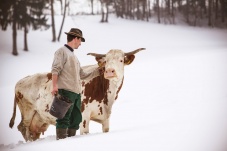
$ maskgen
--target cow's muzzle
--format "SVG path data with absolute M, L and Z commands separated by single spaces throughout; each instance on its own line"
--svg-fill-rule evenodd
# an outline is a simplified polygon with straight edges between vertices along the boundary
M 111 68 L 107 68 L 109 69 L 106 69 L 104 73 L 104 77 L 107 79 L 111 79 L 112 78 L 117 77 L 115 69 Z

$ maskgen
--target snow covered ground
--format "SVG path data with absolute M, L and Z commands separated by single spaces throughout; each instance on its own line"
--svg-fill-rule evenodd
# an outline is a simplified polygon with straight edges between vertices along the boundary
M 109 24 L 99 24 L 100 16 L 77 16 L 66 18 L 63 31 L 69 31 L 71 27 L 77 27 L 82 29 L 86 41 L 75 53 L 78 57 L 82 65 L 95 64 L 95 58 L 85 55 L 90 52 L 104 53 L 113 48 L 121 49 L 126 52 L 142 47 L 147 49 L 137 54 L 134 62 L 129 66 L 125 66 L 125 79 L 123 87 L 115 104 L 114 104 L 110 122 L 110 132 L 103 134 L 101 131 L 101 125 L 95 123 L 91 123 L 90 128 L 90 134 L 81 136 L 80 135 L 62 140 L 55 141 L 55 127 L 51 125 L 42 138 L 34 142 L 24 142 L 21 133 L 16 129 L 21 119 L 18 107 L 14 128 L 10 129 L 8 125 L 13 112 L 14 88 L 17 81 L 25 76 L 40 72 L 46 72 L 50 70 L 55 50 L 66 43 L 66 35 L 62 34 L 60 42 L 52 43 L 51 29 L 44 31 L 30 31 L 28 37 L 28 42 L 29 52 L 23 52 L 23 32 L 18 32 L 18 48 L 19 56 L 16 57 L 11 55 L 12 47 L 12 30 L 0 31 L 1 38 L 0 41 L 0 69 L 1 73 L 0 77 L 0 113 L 1 117 L 0 128 L 0 151 L 38 151 L 42 150 L 69 151 L 87 151 L 92 150 L 107 151 L 139 151 L 227 151 L 227 34 L 227 30 L 210 28 L 199 28 L 177 25 L 163 25 L 139 21 L 135 21 L 119 19 L 111 16 Z M 56 15 L 57 32 L 61 22 L 61 17 Z

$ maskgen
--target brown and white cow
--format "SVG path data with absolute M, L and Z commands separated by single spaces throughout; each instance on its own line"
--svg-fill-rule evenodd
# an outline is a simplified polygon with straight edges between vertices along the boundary
M 107 54 L 103 54 L 89 53 L 88 55 L 96 56 L 95 57 L 99 65 L 93 65 L 81 67 L 86 71 L 92 70 L 100 65 L 104 67 L 104 73 L 99 76 L 92 79 L 82 81 L 82 94 L 81 98 L 82 102 L 81 109 L 83 119 L 80 125 L 80 134 L 84 134 L 89 133 L 89 121 L 92 120 L 102 124 L 102 128 L 103 132 L 109 132 L 109 122 L 111 111 L 112 106 L 118 96 L 118 94 L 123 84 L 124 74 L 124 66 L 131 64 L 135 57 L 135 53 L 145 49 L 141 48 L 134 51 L 126 53 L 120 50 L 110 50 Z M 26 141 L 32 141 L 37 140 L 40 136 L 40 134 L 45 132 L 50 124 L 55 125 L 56 123 L 56 118 L 49 114 L 49 110 L 52 103 L 53 97 L 51 94 L 52 86 L 52 78 L 51 73 L 38 73 L 24 78 L 18 81 L 15 87 L 15 91 L 14 106 L 13 115 L 10 121 L 9 125 L 12 129 L 16 115 L 16 104 L 19 108 L 21 113 L 21 121 L 18 126 L 18 130 L 22 133 L 23 136 Z

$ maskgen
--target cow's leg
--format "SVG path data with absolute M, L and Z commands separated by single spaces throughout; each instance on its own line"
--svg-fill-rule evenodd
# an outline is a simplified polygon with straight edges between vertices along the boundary
M 80 124 L 80 134 L 82 135 L 90 133 L 89 132 L 89 128 L 90 116 L 87 115 L 87 116 L 83 114 L 82 115 L 82 122 Z
M 102 124 L 102 130 L 104 133 L 109 132 L 109 118 L 105 120 L 104 121 Z
M 89 124 L 90 120 L 89 119 L 85 119 L 81 121 L 83 122 L 80 123 L 80 134 L 82 135 L 90 133 L 89 132 Z
M 32 141 L 32 139 L 31 134 L 29 129 L 30 125 L 29 127 L 31 120 L 25 119 L 22 115 L 22 119 L 20 123 L 17 128 L 18 128 L 18 129 L 22 134 L 26 142 L 27 141 Z
M 23 123 L 23 117 L 20 123 L 17 127 L 19 131 L 20 131 L 26 142 L 29 140 L 29 139 L 26 134 L 27 132 L 27 130 Z
M 28 141 L 32 141 L 31 134 L 29 128 L 30 130 L 30 125 L 33 117 L 35 113 L 35 109 L 34 111 L 31 106 L 33 105 L 29 104 L 28 106 L 23 106 L 22 108 L 22 106 L 19 101 L 18 105 L 20 109 L 24 108 L 23 109 L 22 111 L 21 109 L 21 114 L 22 112 L 21 117 L 22 119 L 19 125 L 18 124 L 18 129 L 22 134 L 25 140 Z

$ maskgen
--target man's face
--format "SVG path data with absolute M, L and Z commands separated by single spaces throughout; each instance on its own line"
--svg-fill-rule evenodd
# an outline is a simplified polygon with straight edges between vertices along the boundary
M 77 49 L 81 44 L 81 38 L 74 38 L 74 49 Z

